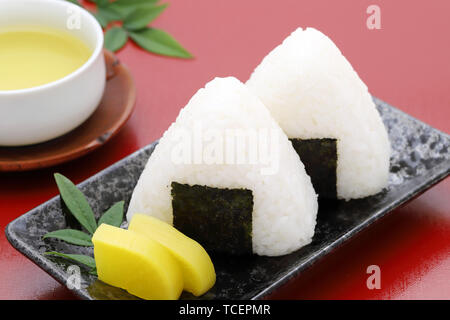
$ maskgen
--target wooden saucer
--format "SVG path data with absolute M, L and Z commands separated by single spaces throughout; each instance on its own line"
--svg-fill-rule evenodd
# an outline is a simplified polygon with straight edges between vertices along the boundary
M 134 83 L 129 70 L 123 65 L 119 61 L 112 52 L 104 51 L 107 70 L 107 81 L 104 95 L 96 111 L 82 124 L 72 131 L 60 137 L 47 142 L 29 146 L 17 147 L 0 147 L 0 171 L 23 171 L 47 167 L 62 163 L 79 157 L 101 146 L 114 136 L 123 126 L 129 118 L 133 110 L 136 98 L 136 91 Z

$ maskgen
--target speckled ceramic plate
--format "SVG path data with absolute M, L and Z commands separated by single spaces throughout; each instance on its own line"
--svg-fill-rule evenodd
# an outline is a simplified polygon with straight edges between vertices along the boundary
M 386 191 L 368 198 L 346 202 L 342 201 L 320 203 L 316 232 L 312 243 L 291 254 L 279 257 L 267 257 L 251 256 L 247 257 L 211 256 L 217 272 L 217 283 L 200 299 L 259 299 L 266 296 L 310 266 L 318 259 L 327 254 L 389 212 L 421 193 L 450 174 L 450 136 L 438 131 L 379 100 L 374 99 L 388 130 L 393 149 L 389 185 Z M 6 227 L 6 235 L 12 245 L 61 283 L 65 285 L 68 275 L 66 271 L 70 263 L 63 259 L 42 255 L 46 251 L 58 251 L 68 253 L 92 254 L 92 248 L 77 247 L 57 240 L 42 240 L 42 234 L 66 227 L 66 222 L 61 210 L 59 197 L 55 197 L 13 221 Z M 140 150 L 97 174 L 79 185 L 80 188 L 87 197 L 95 212 L 103 212 L 117 201 L 124 200 L 128 201 L 139 176 L 156 143 Z M 84 299 L 136 299 L 123 290 L 112 287 L 98 281 L 96 277 L 83 272 L 81 290 L 74 289 L 75 294 Z M 183 294 L 182 298 L 190 299 L 195 297 Z

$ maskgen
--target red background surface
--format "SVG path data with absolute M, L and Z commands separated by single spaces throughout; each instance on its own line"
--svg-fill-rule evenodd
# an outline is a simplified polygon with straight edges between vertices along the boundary
M 419 119 L 445 132 L 450 132 L 450 42 L 448 36 L 450 29 L 450 0 L 419 1 L 403 0 L 301 1 L 297 0 L 275 1 L 249 0 L 171 0 L 169 9 L 152 24 L 170 32 L 195 55 L 195 60 L 178 60 L 146 53 L 130 43 L 118 53 L 119 59 L 130 68 L 135 78 L 138 94 L 135 112 L 123 130 L 102 148 L 78 160 L 50 169 L 22 173 L 0 174 L 0 227 L 3 231 L 8 222 L 57 194 L 57 189 L 52 177 L 52 172 L 59 171 L 77 183 L 160 137 L 192 95 L 213 77 L 233 75 L 243 81 L 248 78 L 252 70 L 269 51 L 277 45 L 298 26 L 314 26 L 334 40 L 368 86 L 371 93 Z M 271 298 L 305 299 L 450 299 L 450 180 L 448 178 L 405 206 L 395 211 L 317 263 L 275 294 Z M 10 246 L 2 231 L 0 237 L 0 299 L 73 299 L 72 294 Z M 381 267 L 381 290 L 368 290 L 366 286 L 366 268 L 373 263 Z M 368 30 L 366 26 L 366 9 L 372 3 L 381 7 L 381 30 Z

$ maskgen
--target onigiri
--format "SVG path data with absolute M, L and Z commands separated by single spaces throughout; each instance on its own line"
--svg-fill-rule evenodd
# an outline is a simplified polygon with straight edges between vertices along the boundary
M 275 256 L 287 254 L 309 244 L 314 234 L 318 207 L 317 196 L 301 161 L 287 137 L 262 103 L 243 83 L 232 77 L 214 79 L 196 93 L 181 111 L 176 120 L 164 134 L 152 153 L 133 192 L 127 214 L 128 221 L 136 213 L 147 214 L 174 225 L 177 229 L 197 241 L 208 250 L 240 254 L 253 253 L 260 255 Z
M 390 148 L 387 132 L 367 87 L 334 43 L 324 34 L 314 28 L 298 28 L 277 47 L 270 52 L 255 69 L 246 85 L 255 94 L 259 97 L 292 142 L 313 181 L 314 186 L 319 195 L 328 197 L 334 193 L 334 197 L 347 200 L 369 196 L 377 193 L 387 186 L 389 170 Z

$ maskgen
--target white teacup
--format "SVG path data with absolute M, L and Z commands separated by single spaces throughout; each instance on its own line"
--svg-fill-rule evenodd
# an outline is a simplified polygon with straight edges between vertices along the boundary
M 69 2 L 58 0 L 0 0 L 0 28 L 26 25 L 47 27 L 61 29 L 81 39 L 92 51 L 90 58 L 79 68 L 72 73 L 58 80 L 40 86 L 17 90 L 0 91 L 0 146 L 20 146 L 39 143 L 58 137 L 74 129 L 86 120 L 96 109 L 102 97 L 105 86 L 106 72 L 103 51 L 103 34 L 101 26 L 91 14 L 82 8 Z

